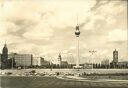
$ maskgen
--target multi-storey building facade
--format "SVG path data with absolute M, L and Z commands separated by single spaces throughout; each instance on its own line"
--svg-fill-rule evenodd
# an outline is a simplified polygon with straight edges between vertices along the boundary
M 33 62 L 33 58 L 32 54 L 15 54 L 14 57 L 17 68 L 19 66 L 31 66 Z

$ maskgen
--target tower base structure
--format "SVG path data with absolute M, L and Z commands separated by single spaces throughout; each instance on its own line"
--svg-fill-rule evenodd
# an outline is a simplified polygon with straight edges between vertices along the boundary
M 73 66 L 74 69 L 82 69 L 84 67 L 82 66 Z

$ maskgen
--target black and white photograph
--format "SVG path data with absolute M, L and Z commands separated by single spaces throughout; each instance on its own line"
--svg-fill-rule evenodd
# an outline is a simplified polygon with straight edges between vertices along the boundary
M 126 0 L 0 0 L 0 88 L 128 88 L 128 22 L 127 24 L 128 19 L 127 15 L 128 1 Z

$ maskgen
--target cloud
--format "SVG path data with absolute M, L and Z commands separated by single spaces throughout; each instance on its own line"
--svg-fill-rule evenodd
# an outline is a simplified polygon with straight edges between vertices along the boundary
M 109 3 L 111 0 L 103 0 L 105 1 L 101 0 L 96 0 L 96 1 L 95 5 L 91 8 L 92 11 L 96 10 L 100 7 L 105 5 Z
M 107 40 L 112 41 L 126 41 L 127 39 L 127 31 L 126 30 L 116 29 L 118 30 L 113 30 L 110 32 L 109 33 L 108 37 L 109 39 Z

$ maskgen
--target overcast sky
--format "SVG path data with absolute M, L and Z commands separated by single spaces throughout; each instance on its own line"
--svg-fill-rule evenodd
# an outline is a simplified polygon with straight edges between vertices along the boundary
M 119 61 L 122 60 L 128 60 L 127 56 L 126 55 L 128 54 L 127 47 L 127 1 L 123 0 L 0 0 L 0 50 L 2 50 L 2 48 L 6 40 L 9 51 L 10 52 L 27 53 L 31 53 L 37 56 L 45 56 L 48 61 L 50 56 L 51 57 L 55 60 L 56 59 L 59 52 L 61 52 L 64 58 L 68 57 L 68 61 L 73 62 L 72 58 L 75 57 L 76 51 L 76 39 L 74 33 L 76 24 L 77 14 L 78 16 L 78 22 L 80 26 L 81 35 L 80 36 L 80 62 L 85 62 L 89 61 L 90 53 L 87 51 L 92 50 L 96 50 L 95 57 L 95 61 L 98 62 L 104 59 L 108 58 L 112 61 L 112 53 L 115 48 L 119 51 Z

